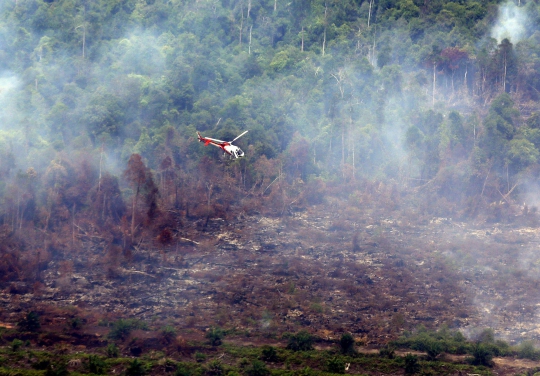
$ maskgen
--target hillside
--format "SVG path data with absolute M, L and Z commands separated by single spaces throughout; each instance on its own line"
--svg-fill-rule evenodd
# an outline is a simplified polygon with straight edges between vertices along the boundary
M 306 330 L 319 341 L 335 345 L 345 333 L 352 335 L 357 346 L 380 348 L 428 331 L 440 341 L 450 341 L 447 329 L 465 345 L 459 354 L 445 344 L 443 353 L 456 355 L 520 356 L 537 361 L 537 309 L 538 173 L 540 167 L 539 60 L 540 5 L 535 2 L 378 0 L 325 1 L 191 0 L 16 0 L 0 3 L 0 275 L 1 323 L 7 328 L 5 344 L 27 335 L 30 346 L 69 343 L 67 353 L 79 345 L 100 348 L 117 342 L 107 334 L 123 319 L 158 332 L 163 326 L 190 339 L 191 356 L 211 328 L 237 334 L 240 344 L 252 335 L 257 346 L 269 338 L 285 341 L 288 335 Z M 245 151 L 245 158 L 232 159 L 198 141 L 196 134 L 228 141 L 247 131 L 236 143 Z M 34 311 L 46 329 L 36 336 L 16 326 Z M 61 338 L 52 335 L 66 320 L 84 329 Z M 120 338 L 126 356 L 129 352 L 126 342 L 147 334 Z M 473 366 L 494 366 L 486 358 Z M 388 371 L 402 373 L 405 362 Z
M 200 220 L 182 228 L 174 243 L 166 246 L 140 242 L 126 258 L 107 249 L 103 238 L 93 228 L 81 228 L 76 232 L 82 247 L 63 256 L 60 262 L 51 261 L 46 268 L 35 269 L 40 281 L 30 286 L 24 282 L 13 281 L 0 295 L 3 308 L 0 318 L 3 343 L 10 346 L 19 339 L 27 340 L 31 350 L 39 344 L 45 360 L 79 359 L 79 363 L 68 366 L 73 372 L 84 368 L 86 356 L 77 355 L 77 351 L 104 356 L 107 346 L 117 345 L 123 356 L 141 356 L 155 372 L 173 372 L 179 361 L 192 362 L 196 351 L 210 356 L 206 368 L 223 351 L 233 357 L 222 360 L 222 366 L 237 367 L 237 354 L 230 346 L 252 346 L 259 351 L 264 344 L 285 348 L 287 334 L 308 330 L 316 339 L 317 351 L 330 351 L 330 357 L 343 335 L 351 333 L 360 353 L 369 359 L 349 358 L 355 365 L 353 373 L 400 374 L 403 364 L 385 364 L 371 353 L 422 327 L 430 329 L 450 328 L 474 339 L 492 327 L 496 336 L 515 344 L 527 340 L 538 340 L 539 331 L 536 318 L 538 303 L 535 245 L 538 241 L 537 215 L 519 214 L 513 224 L 465 223 L 451 219 L 416 216 L 411 222 L 411 213 L 394 212 L 391 220 L 377 207 L 362 211 L 337 198 L 307 209 L 298 207 L 292 214 L 281 219 L 255 214 L 228 219 Z M 492 372 L 509 375 L 540 366 L 534 362 L 518 361 L 513 356 L 537 359 L 536 350 L 528 354 L 517 345 L 513 350 L 505 349 L 507 358 L 497 358 Z M 457 374 L 457 366 L 465 366 L 467 357 L 446 355 L 437 358 L 437 364 L 425 363 L 421 368 L 450 367 L 446 374 Z M 205 347 L 205 339 L 216 327 L 225 332 L 225 349 Z M 38 315 L 41 328 L 35 333 L 24 332 L 22 324 L 29 311 Z M 171 371 L 157 371 L 160 358 L 171 360 Z M 26 368 L 22 363 L 14 364 L 8 347 L 5 364 L 15 368 Z M 135 323 L 143 329 L 119 329 L 122 321 Z M 324 362 L 317 361 L 310 367 L 324 371 Z M 270 362 L 268 366 L 281 370 L 283 365 Z M 36 360 L 29 355 L 26 365 L 36 364 Z M 438 352 L 457 353 L 450 348 L 441 348 Z M 403 358 L 411 349 L 397 352 Z M 175 339 L 165 337 L 168 330 Z M 117 365 L 125 368 L 129 361 Z

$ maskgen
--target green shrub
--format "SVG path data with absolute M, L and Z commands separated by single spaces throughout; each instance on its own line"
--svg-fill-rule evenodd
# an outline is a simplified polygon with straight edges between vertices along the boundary
M 126 376 L 142 376 L 147 374 L 147 368 L 143 362 L 142 362 L 138 359 L 134 359 L 129 365 L 125 372 Z
M 463 354 L 470 353 L 470 345 L 462 333 L 458 331 L 454 332 L 450 331 L 447 327 L 443 326 L 439 331 L 429 331 L 422 327 L 418 329 L 416 335 L 406 331 L 404 335 L 397 340 L 392 342 L 392 345 L 404 348 L 410 348 L 415 350 L 424 351 L 428 354 L 428 358 L 435 359 L 440 353 L 445 352 L 456 354 Z
M 353 336 L 349 333 L 344 333 L 341 337 L 339 342 L 340 350 L 342 354 L 354 354 L 355 352 L 354 346 L 355 342 Z
M 494 331 L 492 328 L 486 328 L 479 334 L 478 335 L 476 341 L 479 343 L 487 344 L 489 343 L 493 343 L 495 342 L 495 338 Z
M 539 360 L 540 358 L 540 353 L 534 346 L 533 342 L 531 341 L 524 341 L 519 345 L 517 353 L 519 358 L 522 358 L 534 360 Z
M 415 374 L 419 372 L 421 367 L 420 366 L 418 359 L 418 357 L 409 353 L 405 356 L 404 360 L 404 364 L 405 374 Z
M 123 320 L 118 320 L 117 322 L 113 324 L 113 327 L 107 336 L 111 339 L 118 340 L 123 340 L 127 338 L 131 332 L 133 328 L 127 321 Z
M 224 375 L 224 368 L 222 363 L 218 360 L 214 360 L 210 362 L 209 362 L 206 368 L 206 375 L 211 376 L 220 376 Z
M 288 340 L 287 349 L 294 351 L 308 351 L 313 349 L 313 337 L 309 332 L 305 331 L 300 331 L 295 334 L 288 334 Z
M 90 355 L 88 358 L 87 368 L 90 373 L 97 374 L 97 375 L 106 374 L 106 364 L 104 360 L 100 357 L 96 355 Z
M 394 347 L 390 345 L 386 345 L 379 350 L 379 355 L 384 358 L 390 359 L 394 359 L 395 357 L 395 347 Z
M 128 337 L 132 330 L 137 329 L 148 329 L 147 324 L 141 321 L 129 319 L 125 320 L 121 319 L 113 323 L 112 328 L 107 337 L 114 340 L 124 340 Z
M 14 339 L 11 344 L 11 348 L 13 352 L 15 352 L 19 350 L 24 343 L 24 342 L 18 339 Z
M 278 359 L 277 351 L 276 351 L 275 347 L 267 345 L 266 345 L 262 347 L 261 352 L 261 359 L 268 362 L 276 362 Z
M 223 330 L 221 328 L 217 327 L 212 327 L 207 331 L 206 336 L 206 337 L 209 341 L 212 346 L 217 346 L 221 345 L 222 341 L 223 338 L 225 334 Z
M 493 347 L 493 351 L 495 356 L 505 356 L 510 355 L 512 351 L 510 346 L 507 342 L 500 340 L 496 340 L 494 344 L 492 345 Z
M 328 360 L 326 364 L 326 368 L 327 372 L 340 374 L 344 374 L 345 372 L 345 364 L 343 360 L 338 357 L 333 357 Z
M 311 376 L 315 373 L 313 371 L 310 367 L 306 367 L 298 371 L 297 372 L 297 376 Z
M 417 335 L 411 338 L 410 339 L 410 345 L 409 347 L 415 350 L 422 351 L 426 352 L 429 359 L 433 360 L 442 352 L 446 349 L 446 343 L 444 339 L 437 339 L 436 333 L 422 332 Z
M 192 371 L 191 369 L 184 364 L 183 363 L 179 363 L 175 372 L 175 376 L 191 376 L 193 372 Z
M 246 368 L 245 372 L 247 376 L 266 376 L 270 375 L 270 372 L 266 366 L 267 365 L 263 362 L 258 360 L 254 360 L 249 367 Z
M 493 354 L 492 347 L 486 344 L 482 343 L 477 343 L 472 346 L 472 354 L 473 358 L 471 359 L 471 363 L 475 365 L 481 365 L 491 367 L 492 363 Z
M 200 352 L 196 352 L 194 356 L 196 361 L 196 362 L 200 363 L 206 360 L 206 356 L 205 354 Z
M 175 328 L 169 325 L 167 325 L 161 329 L 160 333 L 165 342 L 170 343 L 175 339 L 177 333 Z
M 106 353 L 108 358 L 117 358 L 119 355 L 119 349 L 116 344 L 112 343 L 109 343 L 106 349 Z
M 426 340 L 423 344 L 423 351 L 425 351 L 429 360 L 435 360 L 439 354 L 441 354 L 445 349 L 445 347 L 444 342 L 433 339 L 426 339 Z
M 68 326 L 70 329 L 77 330 L 81 329 L 83 325 L 83 320 L 77 317 L 73 318 L 68 321 Z
M 41 325 L 39 320 L 39 316 L 36 312 L 30 311 L 26 316 L 26 317 L 17 323 L 19 330 L 27 332 L 37 332 L 41 327 Z
M 62 362 L 63 363 L 49 363 L 49 364 L 44 375 L 47 376 L 68 376 L 69 374 L 68 370 L 67 369 L 67 364 Z

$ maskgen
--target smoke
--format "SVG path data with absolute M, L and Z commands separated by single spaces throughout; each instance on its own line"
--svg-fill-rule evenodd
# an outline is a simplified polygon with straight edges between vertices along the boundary
M 503 39 L 508 38 L 514 45 L 525 38 L 527 29 L 526 25 L 528 24 L 528 16 L 524 7 L 519 7 L 511 1 L 509 1 L 500 6 L 496 22 L 491 31 L 491 35 L 499 44 Z
M 13 125 L 13 119 L 15 115 L 15 109 L 14 96 L 15 92 L 19 89 L 20 85 L 20 81 L 15 75 L 8 73 L 0 74 L 0 108 L 3 110 L 0 110 L 0 129 L 5 129 L 6 126 Z

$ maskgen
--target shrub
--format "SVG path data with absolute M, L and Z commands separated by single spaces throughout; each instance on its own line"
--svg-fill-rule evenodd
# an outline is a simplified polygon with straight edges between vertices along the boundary
M 24 342 L 18 339 L 14 339 L 11 344 L 11 348 L 13 352 L 15 352 L 19 350 L 20 348 L 24 343 Z
M 341 337 L 339 342 L 341 354 L 351 354 L 355 353 L 354 345 L 355 343 L 353 336 L 349 333 L 344 333 Z
M 100 357 L 96 355 L 90 355 L 88 359 L 88 362 L 87 367 L 89 372 L 97 375 L 106 374 L 106 364 L 104 360 Z
M 127 320 L 120 319 L 113 324 L 113 327 L 107 336 L 111 339 L 118 340 L 123 340 L 127 338 L 133 329 L 147 329 L 147 324 L 138 320 L 127 319 Z
M 63 363 L 50 363 L 48 366 L 44 375 L 47 376 L 68 376 L 69 374 L 68 370 L 67 369 L 67 364 Z
M 169 325 L 167 325 L 161 329 L 160 333 L 164 341 L 168 344 L 172 343 L 176 336 L 176 332 L 175 328 Z
M 206 336 L 206 338 L 209 339 L 211 345 L 213 346 L 217 346 L 221 345 L 222 341 L 223 338 L 225 334 L 223 330 L 221 328 L 217 327 L 212 327 L 207 331 Z
M 538 360 L 540 357 L 540 353 L 539 351 L 535 349 L 533 342 L 529 341 L 524 341 L 519 345 L 518 350 L 518 356 L 521 358 L 529 359 L 534 360 Z
M 261 354 L 261 359 L 268 362 L 276 362 L 278 359 L 277 352 L 275 348 L 275 347 L 267 345 L 266 345 L 262 347 Z
M 19 330 L 29 332 L 34 332 L 38 331 L 41 327 L 41 325 L 39 321 L 39 316 L 36 312 L 30 311 L 26 316 L 26 317 L 17 323 Z
M 477 342 L 486 344 L 495 342 L 494 334 L 494 330 L 490 328 L 485 328 L 477 337 Z
M 384 358 L 390 359 L 394 359 L 395 357 L 395 347 L 394 347 L 390 345 L 386 345 L 379 350 L 379 355 Z
M 109 343 L 106 349 L 106 353 L 108 358 L 117 358 L 119 355 L 119 350 L 116 344 L 112 343 Z
M 132 326 L 126 321 L 122 320 L 118 320 L 113 326 L 113 327 L 107 336 L 111 339 L 118 340 L 123 340 L 128 337 L 131 332 L 132 328 Z
M 287 345 L 287 349 L 294 351 L 308 351 L 313 349 L 313 337 L 309 332 L 305 331 L 301 331 L 295 334 L 289 334 L 288 344 Z
M 338 357 L 332 357 L 327 361 L 326 366 L 326 370 L 331 373 L 345 374 L 345 364 L 343 360 Z
M 48 359 L 41 359 L 31 365 L 31 367 L 37 370 L 47 370 L 51 365 L 51 361 Z
M 445 349 L 443 342 L 433 339 L 426 339 L 423 344 L 423 349 L 427 354 L 429 360 L 435 360 L 439 354 L 441 354 Z
M 267 365 L 263 362 L 258 360 L 254 360 L 250 366 L 250 367 L 246 368 L 245 373 L 249 376 L 266 376 L 270 375 L 270 372 L 266 366 Z
M 200 352 L 196 352 L 194 356 L 196 361 L 196 362 L 200 363 L 206 360 L 206 356 L 205 354 Z
M 218 360 L 214 360 L 210 362 L 209 362 L 206 369 L 206 375 L 211 376 L 220 376 L 224 375 L 224 368 L 222 363 Z
M 83 325 L 83 320 L 77 317 L 73 318 L 68 321 L 68 326 L 70 329 L 77 330 L 81 329 Z
M 297 370 L 297 375 L 300 376 L 310 376 L 314 374 L 313 370 L 309 367 L 305 367 L 305 368 L 298 371 Z
M 486 344 L 482 343 L 477 343 L 472 346 L 472 354 L 473 358 L 471 359 L 471 363 L 475 365 L 481 365 L 491 367 L 492 365 L 493 352 L 490 346 Z
M 404 360 L 405 366 L 404 365 L 405 373 L 406 374 L 415 374 L 420 371 L 420 365 L 418 359 L 418 357 L 409 353 L 405 356 Z
M 175 376 L 191 376 L 193 371 L 184 364 L 180 363 L 177 366 L 176 373 L 175 371 Z
M 453 332 L 444 327 L 442 327 L 438 332 L 428 331 L 424 328 L 419 328 L 417 334 L 406 333 L 391 344 L 401 347 L 411 348 L 415 350 L 424 351 L 428 354 L 428 358 L 432 360 L 436 358 L 440 353 L 447 352 L 457 354 L 464 354 L 470 352 L 470 346 L 465 337 L 459 331 Z
M 147 371 L 147 368 L 144 363 L 143 363 L 138 359 L 134 359 L 129 365 L 125 372 L 126 376 L 141 376 L 146 375 Z
M 426 352 L 429 359 L 433 360 L 442 352 L 446 349 L 446 342 L 444 339 L 440 339 L 436 338 L 437 333 L 422 332 L 417 335 L 411 338 L 410 339 L 410 347 L 415 350 L 422 351 Z
M 492 352 L 493 350 L 495 356 L 505 356 L 510 354 L 511 350 L 510 346 L 507 342 L 500 340 L 496 340 L 494 344 L 492 346 Z

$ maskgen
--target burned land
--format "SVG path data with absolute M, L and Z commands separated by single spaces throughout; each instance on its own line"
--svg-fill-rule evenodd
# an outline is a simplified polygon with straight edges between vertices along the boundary
M 474 340 L 485 328 L 493 328 L 496 337 L 514 343 L 539 339 L 538 309 L 540 302 L 538 282 L 540 259 L 536 251 L 539 238 L 537 213 L 501 203 L 494 213 L 504 212 L 506 221 L 494 223 L 487 215 L 468 221 L 434 216 L 413 208 L 396 210 L 383 206 L 328 196 L 322 203 L 311 205 L 289 205 L 277 215 L 242 211 L 231 217 L 189 218 L 183 212 L 174 213 L 179 227 L 159 235 L 170 237 L 166 243 L 142 237 L 127 251 L 108 245 L 102 231 L 90 223 L 79 222 L 72 233 L 78 247 L 51 256 L 48 262 L 27 262 L 32 283 L 21 279 L 3 283 L 0 325 L 8 329 L 4 342 L 23 337 L 9 332 L 30 312 L 38 312 L 44 334 L 26 337 L 46 347 L 101 348 L 111 341 L 110 330 L 118 320 L 138 320 L 155 329 L 170 327 L 184 345 L 191 340 L 202 340 L 216 327 L 234 334 L 234 343 L 241 345 L 279 343 L 286 334 L 305 330 L 319 340 L 324 349 L 349 332 L 357 345 L 379 349 L 403 335 L 423 327 L 434 330 L 446 327 Z M 151 332 L 138 329 L 118 338 L 135 355 L 169 345 L 151 337 Z M 378 203 L 385 203 L 383 185 L 379 197 Z

